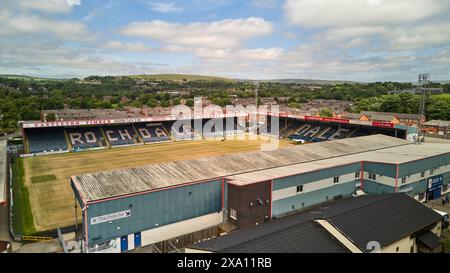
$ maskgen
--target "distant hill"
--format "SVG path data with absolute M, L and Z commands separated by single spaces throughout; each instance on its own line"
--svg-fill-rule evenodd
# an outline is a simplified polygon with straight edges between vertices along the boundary
M 144 75 L 131 75 L 127 77 L 142 79 L 164 80 L 169 81 L 185 81 L 183 80 L 192 81 L 198 80 L 209 81 L 227 81 L 232 82 L 236 80 L 228 78 L 223 77 L 207 76 L 202 75 L 180 74 L 146 74 Z
M 63 79 L 49 78 L 37 77 L 22 75 L 16 75 L 4 74 L 0 74 L 0 78 L 4 78 L 20 80 L 25 80 L 32 81 L 30 80 L 37 81 L 54 81 L 61 80 Z
M 265 82 L 286 83 L 302 84 L 319 85 L 332 85 L 343 84 L 347 83 L 348 84 L 352 84 L 356 83 L 355 81 L 351 81 L 331 80 L 325 80 L 305 79 L 273 79 L 271 80 L 250 80 L 248 81 L 255 82 Z

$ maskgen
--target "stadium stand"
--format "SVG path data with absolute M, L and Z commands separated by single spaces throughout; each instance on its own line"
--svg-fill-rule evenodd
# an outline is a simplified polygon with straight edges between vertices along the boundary
M 240 134 L 244 133 L 245 131 L 244 126 L 245 128 L 245 124 L 242 125 L 242 127 L 239 123 L 239 122 L 238 118 L 226 118 L 225 121 L 225 126 L 227 123 L 228 122 L 233 124 L 233 128 L 234 129 L 230 130 L 227 129 L 226 133 L 227 135 Z
M 99 127 L 78 127 L 74 128 L 67 128 L 67 132 L 72 146 L 73 151 L 78 151 L 86 149 L 95 148 L 106 146 L 106 143 L 102 134 Z
M 136 134 L 132 125 L 118 125 L 116 126 L 106 126 L 102 128 L 109 143 L 113 146 L 130 145 L 139 143 L 139 140 L 137 135 Z
M 140 123 L 134 125 L 137 131 L 145 143 L 159 142 L 166 141 L 170 140 L 170 136 L 167 134 L 165 129 L 162 123 Z
M 191 121 L 178 121 L 173 123 L 171 127 L 171 133 L 173 137 L 177 140 L 189 140 L 196 139 L 198 138 L 193 129 L 193 120 L 189 120 Z
M 296 130 L 291 135 L 290 133 L 289 138 L 296 140 L 303 140 L 307 142 L 319 142 L 346 138 L 355 132 L 355 129 L 345 128 L 337 128 L 339 127 L 323 124 L 313 124 L 305 123 Z
M 206 119 L 202 120 L 202 131 L 203 137 L 208 138 L 223 137 L 226 124 L 224 124 L 224 120 L 222 119 Z
M 36 153 L 49 152 L 62 151 L 69 150 L 65 139 L 64 132 L 64 128 L 46 128 L 44 129 L 31 129 L 26 131 L 30 150 L 29 148 L 30 153 Z
M 271 120 L 272 119 L 268 118 L 263 122 L 258 124 L 258 132 L 263 135 L 275 135 L 275 132 L 272 132 L 272 127 Z

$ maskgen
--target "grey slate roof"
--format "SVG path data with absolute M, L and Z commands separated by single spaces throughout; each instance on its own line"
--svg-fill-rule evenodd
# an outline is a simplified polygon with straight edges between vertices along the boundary
M 223 249 L 218 252 L 225 253 L 347 253 L 351 252 L 322 227 L 313 221 L 309 221 L 307 222 L 298 224 L 279 231 L 274 232 L 258 238 L 256 239 L 247 241 L 238 245 Z
M 362 250 L 366 251 L 366 242 L 378 240 L 382 246 L 388 245 L 433 224 L 442 219 L 440 215 L 404 193 L 393 193 L 395 194 L 372 195 L 366 195 L 337 201 L 298 213 L 273 220 L 258 226 L 233 232 L 229 234 L 195 244 L 189 248 L 223 253 L 234 252 L 278 252 L 275 248 L 281 247 L 280 252 L 342 252 L 341 245 L 323 234 L 325 230 L 315 224 L 314 219 L 325 219 L 341 231 L 345 236 Z M 323 247 L 309 244 L 313 240 L 319 240 Z
M 422 243 L 431 249 L 434 249 L 441 245 L 440 238 L 435 234 L 430 231 L 427 231 L 417 236 L 418 241 Z
M 376 241 L 380 243 L 381 247 L 387 246 L 405 237 L 420 231 L 441 220 L 442 216 L 406 194 L 392 194 L 387 198 L 335 216 L 331 217 L 327 220 L 362 250 L 365 250 L 367 245 L 371 241 Z
M 426 126 L 431 126 L 446 127 L 450 127 L 450 121 L 436 120 L 432 120 L 424 123 L 422 124 Z
M 416 114 L 409 114 L 401 113 L 383 112 L 364 111 L 362 111 L 361 114 L 364 114 L 370 117 L 377 115 L 394 116 L 400 119 L 417 120 L 419 120 L 421 116 L 422 115 Z

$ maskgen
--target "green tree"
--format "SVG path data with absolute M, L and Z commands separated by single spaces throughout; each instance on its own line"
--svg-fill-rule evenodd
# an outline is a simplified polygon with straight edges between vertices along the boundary
M 56 117 L 55 114 L 51 113 L 46 115 L 46 120 L 49 121 L 56 121 Z
M 333 117 L 333 111 L 329 108 L 323 108 L 319 111 L 319 115 L 322 117 Z
M 194 106 L 194 100 L 192 99 L 187 99 L 185 104 L 187 105 L 185 106 L 192 107 Z

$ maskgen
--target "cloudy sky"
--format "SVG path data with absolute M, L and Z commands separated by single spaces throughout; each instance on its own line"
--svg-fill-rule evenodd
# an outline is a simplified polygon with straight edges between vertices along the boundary
M 0 74 L 20 74 L 51 77 L 81 77 L 89 75 L 114 75 L 164 73 L 188 73 L 251 79 L 299 78 L 369 81 L 415 81 L 418 73 L 432 73 L 432 80 L 450 80 L 450 1 L 442 0 L 211 0 L 0 0 Z

